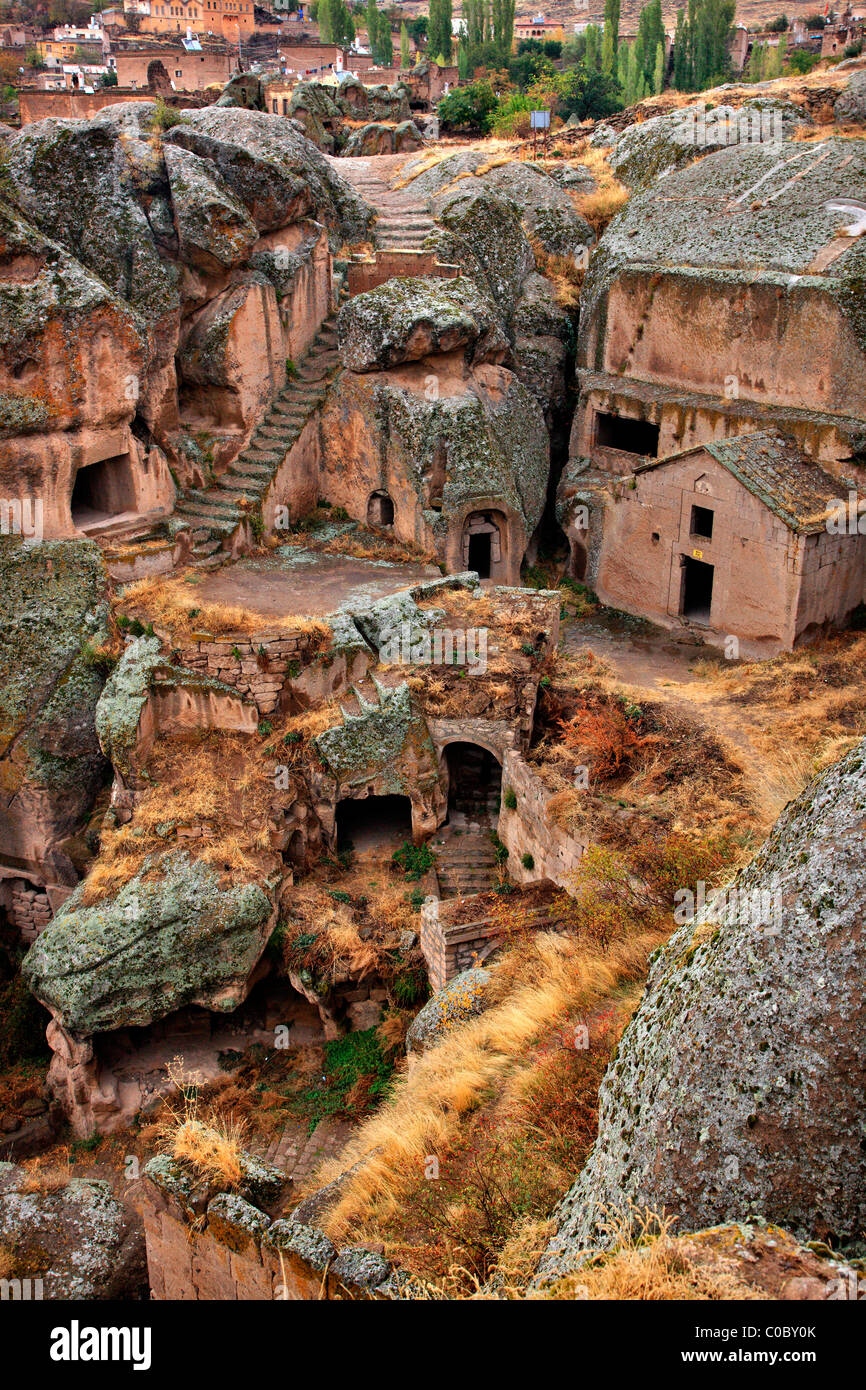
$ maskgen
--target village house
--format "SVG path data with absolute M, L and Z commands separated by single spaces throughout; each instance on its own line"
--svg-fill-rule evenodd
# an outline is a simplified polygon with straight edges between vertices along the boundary
M 847 494 L 843 485 L 803 456 L 789 438 L 767 430 L 707 444 L 639 465 L 631 477 L 616 488 L 607 509 L 597 582 L 598 595 L 613 606 L 650 617 L 664 626 L 691 626 L 712 640 L 733 635 L 745 649 L 777 650 L 798 646 L 834 626 L 843 626 L 864 597 L 866 536 L 838 519 Z

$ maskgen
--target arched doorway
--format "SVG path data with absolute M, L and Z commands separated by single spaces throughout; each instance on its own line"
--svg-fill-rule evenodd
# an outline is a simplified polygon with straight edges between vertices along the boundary
M 391 527 L 394 523 L 395 512 L 393 500 L 386 491 L 374 491 L 370 496 L 367 506 L 367 525 L 378 527 Z
M 462 541 L 463 569 L 477 572 L 480 579 L 498 579 L 503 577 L 505 569 L 506 535 L 507 522 L 503 514 L 491 511 L 472 512 L 465 520 Z
M 448 819 L 451 824 L 456 819 L 494 821 L 498 812 L 501 789 L 502 771 L 500 761 L 487 749 L 471 742 L 458 742 L 448 745 L 445 751 L 445 762 L 448 774 Z
M 412 806 L 408 796 L 396 795 L 385 796 L 369 795 L 362 798 L 347 798 L 338 802 L 335 816 L 337 851 L 353 850 L 357 853 L 385 846 L 399 847 L 404 841 L 412 839 Z

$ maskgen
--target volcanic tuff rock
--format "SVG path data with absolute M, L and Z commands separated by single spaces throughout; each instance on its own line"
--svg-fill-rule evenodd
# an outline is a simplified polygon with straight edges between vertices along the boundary
M 451 280 L 412 278 L 393 279 L 375 289 L 356 296 L 340 309 L 337 323 L 342 364 L 356 372 L 380 370 L 437 353 L 446 353 L 465 346 L 467 363 L 502 360 L 509 346 L 488 301 L 467 276 Z
M 25 464 L 31 469 L 30 489 L 46 499 L 46 535 L 74 534 L 69 504 L 79 463 L 130 454 L 127 509 L 141 514 L 168 512 L 175 495 L 169 464 L 180 486 L 204 482 L 207 459 L 218 469 L 237 454 L 259 409 L 284 385 L 286 359 L 300 356 L 328 311 L 331 287 L 328 249 L 365 238 L 373 213 L 291 121 L 259 111 L 217 106 L 165 117 L 153 102 L 119 103 L 86 120 L 46 120 L 29 125 L 4 143 L 4 183 L 0 196 L 0 260 L 11 267 L 0 282 L 0 424 L 17 485 L 5 494 L 17 497 Z M 192 434 L 208 436 L 206 455 Z
M 191 1002 L 219 1011 L 231 1011 L 245 998 L 253 970 L 265 947 L 273 924 L 274 908 L 266 890 L 258 883 L 240 883 L 224 890 L 217 870 L 179 850 L 145 861 L 140 871 L 112 897 L 88 906 L 84 884 L 72 894 L 28 953 L 22 968 L 29 987 L 66 1031 L 80 1038 L 111 1029 L 148 1024 Z
M 596 240 L 592 228 L 575 210 L 571 201 L 558 179 L 533 163 L 514 160 L 493 162 L 484 151 L 468 150 L 459 152 L 418 175 L 409 186 L 415 193 L 430 196 L 434 213 L 438 214 L 446 208 L 457 192 L 462 197 L 485 193 L 515 205 L 526 234 L 541 243 L 547 252 L 572 256 L 580 247 L 589 246 Z M 582 179 L 576 175 L 578 184 L 593 186 L 591 177 L 587 175 Z
M 107 768 L 98 744 L 94 724 L 95 709 L 105 680 L 93 655 L 111 634 L 107 576 L 98 546 L 86 541 L 47 541 L 33 546 L 11 537 L 0 539 L 0 836 L 5 852 L 43 872 L 49 883 L 75 884 L 77 876 L 61 842 L 81 826 Z
M 687 165 L 713 151 L 743 144 L 791 139 L 796 130 L 809 124 L 798 106 L 768 98 L 759 98 L 738 108 L 723 105 L 707 109 L 704 103 L 698 103 L 663 114 L 629 126 L 615 136 L 609 162 L 617 176 L 630 186 L 642 186 L 671 171 Z
M 646 992 L 601 1086 L 598 1139 L 580 1176 L 556 1213 L 559 1228 L 539 1268 L 544 1279 L 577 1267 L 580 1251 L 604 1242 L 603 1224 L 612 1212 L 626 1213 L 630 1204 L 675 1216 L 682 1231 L 755 1216 L 783 1225 L 801 1239 L 860 1241 L 866 1222 L 866 1160 L 862 1140 L 866 1118 L 866 1030 L 863 841 L 866 818 L 866 740 L 810 785 L 782 814 L 767 841 L 718 906 L 709 905 L 675 933 L 652 964 Z
M 486 1007 L 485 992 L 490 982 L 490 972 L 482 968 L 473 968 L 456 975 L 424 1005 L 411 1024 L 406 1037 L 406 1053 L 421 1053 L 444 1039 L 452 1028 L 482 1013 Z
M 42 1280 L 42 1296 L 50 1300 L 104 1300 L 145 1298 L 148 1287 L 144 1237 L 139 1221 L 114 1198 L 107 1183 L 89 1179 L 73 1179 L 57 1190 L 32 1191 L 33 1173 L 10 1163 L 0 1163 L 0 1245 L 14 1252 L 9 1278 Z

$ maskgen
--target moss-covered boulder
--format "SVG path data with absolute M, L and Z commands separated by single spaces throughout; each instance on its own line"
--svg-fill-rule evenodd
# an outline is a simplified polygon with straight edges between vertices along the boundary
M 347 157 L 365 157 L 391 154 L 395 151 L 394 127 L 380 122 L 370 122 L 351 132 L 342 150 L 342 154 Z
M 398 278 L 352 298 L 340 311 L 337 322 L 340 354 L 343 364 L 355 373 L 379 370 L 435 354 L 464 349 L 467 362 L 503 360 L 508 345 L 493 309 L 473 281 L 464 276 L 451 280 L 432 278 Z
M 424 1005 L 411 1024 L 406 1037 L 406 1049 L 409 1054 L 420 1054 L 444 1040 L 460 1025 L 481 1014 L 486 1006 L 486 995 L 491 977 L 488 969 L 474 968 L 456 975 Z
M 76 1178 L 58 1186 L 52 1184 L 41 1190 L 33 1181 L 33 1172 L 9 1163 L 0 1163 L 0 1243 L 5 1251 L 4 1278 L 31 1280 L 29 1297 L 65 1301 L 146 1299 L 148 1287 L 144 1234 L 139 1216 L 116 1200 L 107 1182 Z
M 179 309 L 178 267 L 161 256 L 137 189 L 143 146 L 149 146 L 155 165 L 149 176 L 152 191 L 167 190 L 167 177 L 158 155 L 159 130 L 155 129 L 156 106 L 144 101 L 110 107 L 90 119 L 79 121 L 43 120 L 29 125 L 5 145 L 5 176 L 17 207 L 47 236 L 60 243 L 121 298 L 127 300 L 148 322 L 156 323 Z
M 552 173 L 529 161 L 491 158 L 484 150 L 461 150 L 416 176 L 410 185 L 414 192 L 428 196 L 435 216 L 447 207 L 456 192 L 465 197 L 484 192 L 508 201 L 516 208 L 525 233 L 550 253 L 573 257 L 581 248 L 591 246 L 595 239 L 593 229 L 575 210 L 568 193 L 564 175 L 571 174 L 571 184 L 585 191 L 593 187 L 592 175 L 578 170 L 557 170 Z
M 168 145 L 164 151 L 180 254 L 187 263 L 211 274 L 244 264 L 259 236 L 258 229 L 244 208 L 232 194 L 212 163 L 181 147 Z
M 725 105 L 715 107 L 700 103 L 671 111 L 627 127 L 616 138 L 608 160 L 618 178 L 630 186 L 642 186 L 711 152 L 733 146 L 782 141 L 791 138 L 795 130 L 809 124 L 800 107 L 770 98 L 759 98 L 737 107 Z
M 43 873 L 49 883 L 74 884 L 77 877 L 61 843 L 82 825 L 107 770 L 95 730 L 95 710 L 106 678 L 99 654 L 111 631 L 107 576 L 99 548 L 89 541 L 49 541 L 31 545 L 9 536 L 0 539 L 0 838 L 4 854 Z
M 785 809 L 770 837 L 725 895 L 679 928 L 654 960 L 644 996 L 600 1088 L 599 1136 L 585 1167 L 556 1214 L 559 1229 L 541 1265 L 545 1278 L 575 1267 L 580 1251 L 601 1241 L 605 1221 L 633 1206 L 676 1217 L 679 1230 L 696 1230 L 729 1220 L 757 1218 L 785 1226 L 801 1239 L 860 1241 L 866 1224 L 866 1006 L 862 986 L 866 964 L 863 828 L 866 814 L 866 742 L 862 742 Z
M 459 265 L 488 295 L 507 323 L 520 294 L 527 275 L 535 271 L 535 258 L 515 205 L 488 192 L 466 193 L 460 191 L 453 195 L 438 212 L 438 221 L 442 229 L 437 235 L 436 248 L 440 261 Z
M 145 1025 L 191 1002 L 214 1010 L 231 1011 L 245 998 L 251 976 L 272 930 L 274 910 L 270 895 L 261 883 L 240 881 L 224 888 L 217 870 L 179 850 L 145 861 L 138 873 L 113 896 L 89 905 L 87 883 L 73 893 L 28 953 L 23 968 L 30 989 L 68 1033 L 80 1038 L 116 1028 Z
M 292 121 L 267 113 L 231 108 L 210 107 L 188 113 L 184 123 L 173 128 L 166 136 L 166 143 L 178 145 L 210 160 L 236 199 L 244 206 L 260 231 L 267 231 L 312 215 L 328 227 L 334 249 L 344 242 L 363 241 L 372 219 L 372 211 Z

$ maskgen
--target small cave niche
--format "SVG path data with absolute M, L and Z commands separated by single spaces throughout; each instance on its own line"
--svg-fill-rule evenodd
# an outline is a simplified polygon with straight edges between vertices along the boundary
M 394 526 L 395 513 L 394 504 L 390 495 L 385 491 L 374 491 L 368 499 L 366 515 L 367 525 L 371 527 L 390 527 Z
M 70 511 L 73 524 L 81 531 L 97 528 L 117 517 L 136 512 L 136 491 L 131 459 L 128 452 L 79 467 L 75 477 L 70 500 Z
M 337 803 L 335 820 L 338 852 L 352 850 L 358 854 L 370 849 L 391 845 L 395 848 L 412 838 L 412 811 L 409 796 L 369 794 L 362 798 L 347 798 Z
M 599 412 L 595 416 L 596 446 L 646 457 L 658 457 L 660 429 L 659 425 L 641 419 L 609 413 Z

